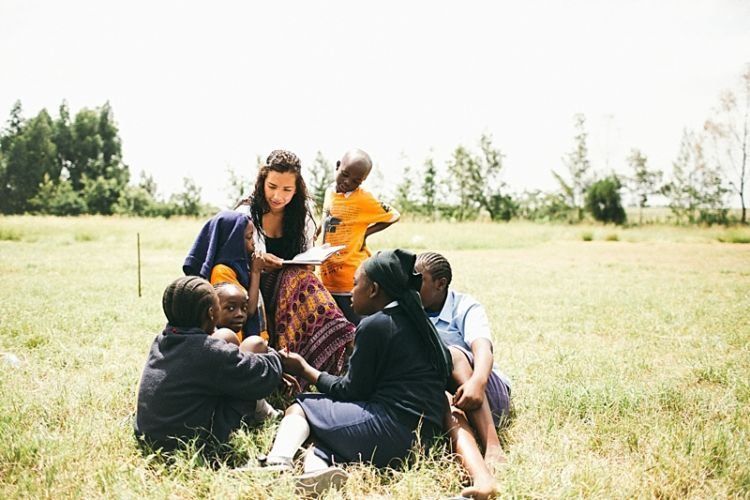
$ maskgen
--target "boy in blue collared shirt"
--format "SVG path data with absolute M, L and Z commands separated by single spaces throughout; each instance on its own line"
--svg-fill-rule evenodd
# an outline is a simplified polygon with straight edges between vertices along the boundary
M 463 491 L 461 495 L 471 497 L 487 497 L 496 493 L 496 483 L 491 471 L 494 465 L 505 461 L 496 430 L 508 416 L 510 408 L 510 383 L 494 366 L 493 349 L 489 324 L 484 308 L 472 297 L 449 289 L 452 276 L 450 265 L 445 257 L 432 251 L 418 255 L 415 269 L 422 274 L 423 280 L 420 294 L 424 308 L 451 353 L 453 362 L 451 414 L 446 417 L 446 427 L 456 450 L 473 481 L 473 486 Z M 486 453 L 482 456 L 474 436 L 474 431 Z

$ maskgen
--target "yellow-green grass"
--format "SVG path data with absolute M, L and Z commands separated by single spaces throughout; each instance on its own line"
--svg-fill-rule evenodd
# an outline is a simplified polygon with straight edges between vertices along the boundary
M 512 377 L 515 418 L 502 436 L 510 463 L 496 473 L 503 495 L 517 497 L 712 497 L 750 496 L 750 245 L 721 243 L 724 228 L 680 228 L 655 226 L 627 229 L 599 226 L 466 223 L 400 223 L 371 239 L 372 248 L 402 247 L 443 251 L 454 265 L 454 288 L 473 294 L 487 306 L 493 328 L 496 361 Z M 150 342 L 165 323 L 159 302 L 164 286 L 181 273 L 182 258 L 203 221 L 191 219 L 46 218 L 0 217 L 0 248 L 0 352 L 14 354 L 22 361 L 18 367 L 0 357 L 0 498 L 75 497 L 204 497 L 287 498 L 293 493 L 291 480 L 207 466 L 187 450 L 172 463 L 139 453 L 130 425 L 138 379 Z M 445 454 L 435 453 L 404 471 L 379 471 L 367 466 L 351 467 L 352 476 L 345 488 L 330 497 L 442 497 L 460 491 L 461 471 Z M 276 424 L 238 433 L 234 458 L 241 461 L 269 448 Z M 137 296 L 136 235 L 141 234 L 143 298 Z M 587 231 L 594 241 L 581 239 Z

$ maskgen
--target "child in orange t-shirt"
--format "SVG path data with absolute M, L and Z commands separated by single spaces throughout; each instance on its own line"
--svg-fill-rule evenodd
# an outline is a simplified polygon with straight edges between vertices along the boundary
M 323 242 L 346 247 L 325 261 L 321 267 L 321 279 L 348 320 L 357 325 L 361 318 L 354 311 L 351 305 L 351 293 L 354 283 L 354 274 L 359 265 L 371 255 L 366 245 L 367 237 L 386 228 L 397 221 L 401 215 L 397 210 L 378 200 L 370 193 L 359 187 L 369 174 L 372 168 L 372 161 L 367 153 L 357 148 L 346 153 L 341 160 L 337 162 L 335 182 L 326 192 L 323 210 Z

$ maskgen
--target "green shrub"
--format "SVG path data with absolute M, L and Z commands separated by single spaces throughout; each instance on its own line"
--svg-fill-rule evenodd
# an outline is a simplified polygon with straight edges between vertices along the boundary
M 594 237 L 593 232 L 589 231 L 586 231 L 582 233 L 582 240 L 585 241 L 592 241 Z
M 616 233 L 610 233 L 605 236 L 605 241 L 619 241 L 619 235 Z
M 619 180 L 616 176 L 611 176 L 593 183 L 586 192 L 585 206 L 595 219 L 602 222 L 611 222 L 617 224 L 623 224 L 626 220 L 626 214 L 622 206 L 620 194 L 621 184 Z
M 750 234 L 745 232 L 735 231 L 729 231 L 717 237 L 718 241 L 725 243 L 731 243 L 746 244 L 750 243 Z
M 22 237 L 21 233 L 14 229 L 4 228 L 0 228 L 0 241 L 21 241 Z

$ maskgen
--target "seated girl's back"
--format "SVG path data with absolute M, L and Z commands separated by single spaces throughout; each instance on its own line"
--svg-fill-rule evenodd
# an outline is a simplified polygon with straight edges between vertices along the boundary
M 390 306 L 363 319 L 357 330 L 355 347 L 350 360 L 348 373 L 343 377 L 335 377 L 323 372 L 317 383 L 321 390 L 338 399 L 351 401 L 364 400 L 380 403 L 394 412 L 394 416 L 416 421 L 422 416 L 429 422 L 441 427 L 446 404 L 445 393 L 445 377 L 441 378 L 429 357 L 424 354 L 430 351 L 412 320 L 399 304 Z
M 278 386 L 282 372 L 280 358 L 276 352 L 262 355 L 241 352 L 237 346 L 208 335 L 213 332 L 218 302 L 214 289 L 206 280 L 193 276 L 177 279 L 164 291 L 163 304 L 168 323 L 152 344 L 139 386 L 135 426 L 135 432 L 153 446 L 172 449 L 181 441 L 197 437 L 205 439 L 212 435 L 219 442 L 226 442 L 232 431 L 238 428 L 245 417 L 253 415 L 257 400 L 266 397 Z

